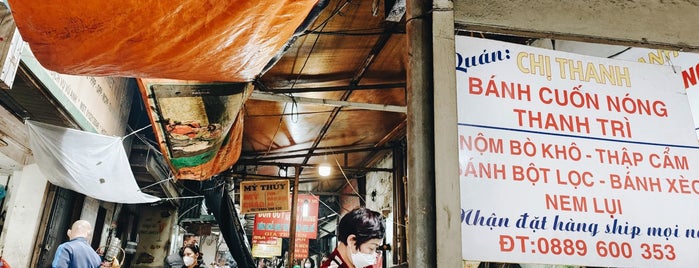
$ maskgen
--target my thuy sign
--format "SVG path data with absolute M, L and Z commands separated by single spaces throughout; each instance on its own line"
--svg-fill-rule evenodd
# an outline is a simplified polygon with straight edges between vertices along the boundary
M 262 181 L 244 181 L 240 183 L 241 193 L 241 213 L 277 212 L 290 210 L 290 206 L 288 200 L 290 199 L 289 184 L 289 180 L 266 180 Z

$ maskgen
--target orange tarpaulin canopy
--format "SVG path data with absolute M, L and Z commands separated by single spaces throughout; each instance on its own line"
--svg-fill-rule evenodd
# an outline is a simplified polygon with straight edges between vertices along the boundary
M 181 79 L 186 80 L 243 82 L 253 80 L 292 37 L 318 0 L 259 0 L 255 1 L 237 0 L 206 1 L 194 0 L 164 1 L 125 0 L 119 1 L 9 0 L 10 8 L 23 39 L 28 42 L 35 56 L 45 68 L 61 73 L 77 75 Z

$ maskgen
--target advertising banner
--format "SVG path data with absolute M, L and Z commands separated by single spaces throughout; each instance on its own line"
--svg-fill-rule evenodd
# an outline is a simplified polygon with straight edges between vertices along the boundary
M 271 258 L 277 256 L 281 256 L 282 248 L 282 238 L 272 237 L 256 236 L 252 236 L 252 256 L 256 258 Z
M 462 256 L 464 260 L 627 267 L 693 267 L 699 264 L 695 240 L 699 237 L 696 223 L 699 218 L 699 183 L 696 164 L 699 159 L 699 148 L 685 89 L 669 67 L 585 56 L 483 39 L 456 36 L 459 173 L 461 196 Z
M 285 211 L 289 211 L 290 207 L 290 203 L 289 180 L 264 180 L 262 181 L 241 181 L 240 186 L 240 190 L 241 194 L 240 199 L 241 213 L 278 212 Z
M 173 172 L 176 179 L 206 180 L 230 168 L 239 159 L 242 148 L 243 118 L 240 112 L 253 87 L 251 83 L 203 83 L 195 81 L 185 81 L 158 79 L 137 79 L 139 90 L 152 125 L 156 140 L 163 156 Z
M 680 80 L 685 90 L 688 97 L 694 121 L 694 127 L 699 135 L 699 54 L 696 53 L 643 48 L 631 48 L 624 46 L 620 46 L 572 41 L 556 40 L 556 50 L 580 54 L 602 57 L 606 57 L 621 60 L 628 60 L 651 64 L 663 65 L 665 68 L 670 69 L 675 73 L 675 77 Z M 551 41 L 549 40 L 537 44 L 543 46 L 549 45 Z
M 309 254 L 309 239 L 305 238 L 296 238 L 295 241 L 294 245 L 295 249 L 294 254 L 295 259 L 303 259 L 308 258 Z
M 298 199 L 296 225 L 296 238 L 316 239 L 317 235 L 317 227 L 319 203 L 318 197 L 308 194 L 299 194 Z M 253 235 L 279 237 L 289 238 L 291 212 L 273 212 L 271 213 L 257 213 L 255 216 L 253 231 Z

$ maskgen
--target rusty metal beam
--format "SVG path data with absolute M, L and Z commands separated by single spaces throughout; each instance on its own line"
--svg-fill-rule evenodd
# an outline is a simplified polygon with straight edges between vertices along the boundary
M 324 152 L 315 153 L 283 154 L 278 155 L 259 153 L 247 152 L 243 152 L 246 156 L 245 158 L 241 158 L 237 163 L 243 164 L 250 163 L 288 159 L 299 158 L 309 156 L 318 156 L 340 154 L 378 151 L 390 150 L 392 148 L 389 146 L 379 146 L 377 147 L 365 147 L 351 148 L 332 150 L 334 149 L 319 148 L 315 148 L 315 150 L 321 150 Z M 295 152 L 302 152 L 312 149 L 308 148 L 308 149 L 298 150 Z
M 387 22 L 383 32 L 379 37 L 377 41 L 372 48 L 370 52 L 365 59 L 363 64 L 355 74 L 350 82 L 350 86 L 355 86 L 359 84 L 360 81 L 368 69 L 374 62 L 377 56 L 383 49 L 390 38 L 393 34 L 393 30 L 399 23 L 391 22 Z
M 383 49 L 393 33 L 393 28 L 396 27 L 397 23 L 387 23 L 383 33 L 372 48 L 361 67 L 355 74 L 349 84 L 351 86 L 357 86 L 370 66 L 375 61 L 376 57 Z M 332 111 L 313 144 L 309 150 L 308 154 L 312 154 L 318 145 L 322 140 L 330 127 L 335 120 L 342 108 L 340 107 L 335 107 Z M 342 101 L 347 101 L 354 90 L 346 90 L 340 99 Z M 307 156 L 304 160 L 304 164 L 308 162 L 311 156 Z
M 373 90 L 382 89 L 405 88 L 406 84 L 404 83 L 370 84 L 372 85 L 355 85 L 339 86 L 317 87 L 304 87 L 284 88 L 280 88 L 268 87 L 260 81 L 255 83 L 258 90 L 263 92 L 284 93 L 296 93 L 319 92 L 346 91 L 347 90 Z
M 407 111 L 406 106 L 401 106 L 382 104 L 365 103 L 344 101 L 338 101 L 331 99 L 326 99 L 312 98 L 288 96 L 281 94 L 264 93 L 258 92 L 253 92 L 249 99 L 276 102 L 298 103 L 305 104 L 311 104 L 342 108 L 344 107 L 352 109 L 358 109 L 389 112 L 406 113 Z

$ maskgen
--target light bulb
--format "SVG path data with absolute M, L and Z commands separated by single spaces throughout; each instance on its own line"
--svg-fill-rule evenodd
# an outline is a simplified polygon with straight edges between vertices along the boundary
M 319 166 L 318 171 L 319 175 L 324 177 L 329 176 L 331 172 L 331 167 L 326 163 L 324 163 Z

